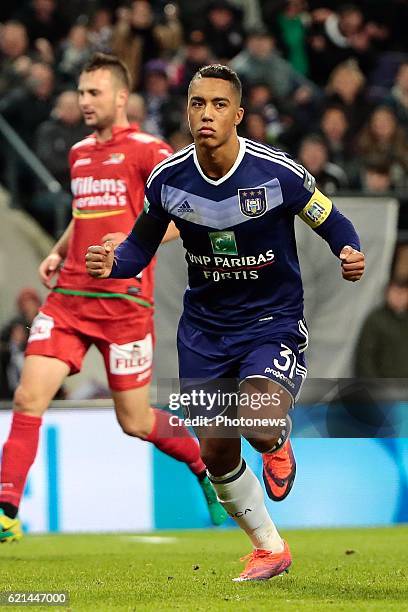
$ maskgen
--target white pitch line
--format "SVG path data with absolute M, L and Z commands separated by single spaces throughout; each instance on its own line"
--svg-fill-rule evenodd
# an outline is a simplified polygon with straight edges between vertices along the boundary
M 120 539 L 122 539 L 135 542 L 153 544 L 167 544 L 174 543 L 178 542 L 178 538 L 174 537 L 166 536 L 156 536 L 152 535 L 152 536 L 135 535 L 133 536 L 124 536 Z

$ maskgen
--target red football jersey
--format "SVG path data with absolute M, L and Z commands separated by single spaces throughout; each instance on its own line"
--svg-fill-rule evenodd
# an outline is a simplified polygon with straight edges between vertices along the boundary
M 173 152 L 169 146 L 157 138 L 140 131 L 136 124 L 126 128 L 114 127 L 112 138 L 108 141 L 100 143 L 93 134 L 74 145 L 70 153 L 71 183 L 74 226 L 69 244 L 67 256 L 57 282 L 57 288 L 94 292 L 106 292 L 132 295 L 147 301 L 153 304 L 153 280 L 154 260 L 137 279 L 94 279 L 87 274 L 85 266 L 85 255 L 88 247 L 93 244 L 101 244 L 102 237 L 108 233 L 119 232 L 129 233 L 143 208 L 145 183 L 153 168 Z

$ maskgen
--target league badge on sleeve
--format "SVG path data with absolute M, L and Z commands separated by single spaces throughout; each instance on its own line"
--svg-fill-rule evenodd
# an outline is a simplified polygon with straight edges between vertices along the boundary
M 254 218 L 262 216 L 267 210 L 267 202 L 266 187 L 258 187 L 252 188 L 238 189 L 238 196 L 241 213 L 245 215 L 245 216 Z
M 316 182 L 314 177 L 305 169 L 304 168 L 305 174 L 304 181 L 303 185 L 306 190 L 313 194 L 315 190 L 316 186 Z

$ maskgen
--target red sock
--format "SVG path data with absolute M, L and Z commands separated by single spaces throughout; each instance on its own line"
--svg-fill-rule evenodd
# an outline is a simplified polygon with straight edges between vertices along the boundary
M 27 477 L 28 472 L 35 458 L 37 452 L 39 437 L 39 431 L 43 418 L 15 412 L 13 414 L 12 423 L 9 436 L 3 448 L 0 477 L 0 502 L 6 502 L 12 504 L 18 508 Z
M 176 420 L 176 416 L 160 409 L 154 409 L 155 421 L 152 431 L 146 439 L 146 440 L 154 444 L 158 449 L 179 461 L 186 463 L 192 472 L 197 475 L 203 472 L 207 468 L 201 459 L 199 446 L 181 420 L 177 419 L 177 425 L 172 425 L 169 418 L 173 417 L 172 421 Z

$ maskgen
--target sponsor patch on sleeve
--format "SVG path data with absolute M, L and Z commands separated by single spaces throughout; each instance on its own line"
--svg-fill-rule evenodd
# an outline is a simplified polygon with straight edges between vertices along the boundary
M 148 211 L 149 213 L 150 203 L 146 196 L 144 199 L 144 211 L 147 215 Z
M 327 219 L 332 209 L 333 205 L 330 199 L 328 198 L 317 189 L 315 189 L 312 197 L 299 214 L 300 218 L 312 228 L 317 228 Z

